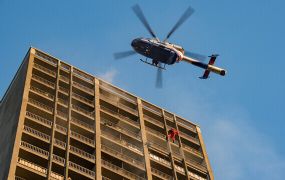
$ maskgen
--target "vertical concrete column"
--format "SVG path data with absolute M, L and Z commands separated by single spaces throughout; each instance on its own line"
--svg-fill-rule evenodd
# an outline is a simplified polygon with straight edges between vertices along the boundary
M 71 131 L 70 126 L 71 113 L 72 103 L 72 91 L 73 75 L 73 66 L 71 66 L 70 69 L 70 81 L 69 86 L 70 84 L 69 91 L 69 102 L 68 109 L 67 126 L 67 135 L 66 146 L 66 150 L 65 167 L 65 179 L 68 179 L 69 175 L 68 176 L 69 162 L 69 154 L 70 138 Z
M 186 174 L 185 174 L 188 180 L 189 179 L 190 179 L 187 166 L 185 157 L 184 152 L 182 147 L 182 143 L 180 135 L 178 135 L 178 139 L 179 145 L 180 154 L 182 154 L 183 160 L 184 170 Z M 175 127 L 178 131 L 179 132 L 180 132 L 176 121 L 176 117 L 177 116 L 173 115 L 173 119 L 174 121 Z
M 24 123 L 25 116 L 28 98 L 29 91 L 32 73 L 33 64 L 35 53 L 35 49 L 31 48 L 24 61 L 28 61 L 23 63 L 24 66 L 27 62 L 27 67 L 26 78 L 23 90 L 23 95 L 21 107 L 19 117 L 18 123 L 15 140 L 13 150 L 12 155 L 9 172 L 8 175 L 8 179 L 15 179 L 15 175 L 17 162 L 19 152 L 19 148 L 21 139 L 21 135 L 23 131 Z
M 101 136 L 100 119 L 100 94 L 99 87 L 100 89 L 100 84 L 98 79 L 94 78 L 95 90 L 94 95 L 95 99 L 94 103 L 95 107 L 95 132 L 96 146 L 95 144 L 96 150 L 95 148 L 96 154 L 96 180 L 100 180 L 102 179 L 101 164 Z
M 147 145 L 147 140 L 145 127 L 143 115 L 143 112 L 141 99 L 137 98 L 138 109 L 139 115 L 140 124 L 142 139 L 143 144 L 143 148 L 145 160 L 145 166 L 147 178 L 145 179 L 152 180 L 152 175 L 150 163 L 149 153 Z
M 57 105 L 58 95 L 59 78 L 60 65 L 60 61 L 58 61 L 57 66 L 56 81 L 55 86 L 56 84 L 55 88 L 54 105 L 53 117 L 53 121 L 51 133 L 50 148 L 49 152 L 48 165 L 47 175 L 47 179 L 49 179 L 51 172 L 52 165 L 52 161 L 53 157 L 52 158 L 53 153 L 54 137 L 55 132 L 56 116 Z
M 167 143 L 169 151 L 169 157 L 170 159 L 173 172 L 174 179 L 178 180 L 175 168 L 175 164 L 173 158 L 171 145 L 167 136 L 168 134 L 167 129 L 167 125 L 166 123 L 164 110 L 162 108 L 162 115 L 164 124 L 165 132 L 166 130 Z
M 199 126 L 196 126 L 196 128 L 198 135 L 200 143 L 202 150 L 202 152 L 204 157 L 208 172 L 210 179 L 210 180 L 214 180 L 214 177 L 212 169 L 209 161 L 208 156 L 206 152 L 206 148 L 202 137 L 201 130 Z

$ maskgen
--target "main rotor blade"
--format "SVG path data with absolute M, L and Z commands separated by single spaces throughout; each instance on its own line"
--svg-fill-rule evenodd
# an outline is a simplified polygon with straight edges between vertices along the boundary
M 157 72 L 156 83 L 156 88 L 162 88 L 163 84 L 162 71 L 162 69 L 161 68 L 157 68 Z
M 152 36 L 152 37 L 157 38 L 150 26 L 145 17 L 139 5 L 137 4 L 132 7 L 132 8 L 134 12 L 146 28 Z
M 184 22 L 194 13 L 194 10 L 190 5 L 187 9 L 177 22 L 171 30 L 166 37 L 167 38 L 163 41 L 166 41 Z
M 197 53 L 195 53 L 186 51 L 185 54 L 187 56 L 196 60 L 202 61 L 202 62 L 206 60 L 207 58 L 208 57 Z
M 113 55 L 115 60 L 116 59 L 117 61 L 117 59 L 121 59 L 132 55 L 136 54 L 136 52 L 132 50 L 128 51 L 127 51 L 115 53 Z

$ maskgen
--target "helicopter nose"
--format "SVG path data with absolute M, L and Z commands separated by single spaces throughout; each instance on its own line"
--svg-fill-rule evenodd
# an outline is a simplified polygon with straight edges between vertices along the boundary
M 134 39 L 131 44 L 131 45 L 133 48 L 137 47 L 138 41 L 137 39 Z

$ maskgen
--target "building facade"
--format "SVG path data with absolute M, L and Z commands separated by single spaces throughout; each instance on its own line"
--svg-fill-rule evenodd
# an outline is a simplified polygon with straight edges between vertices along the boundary
M 141 180 L 146 179 L 184 179 L 199 180 L 214 179 L 201 134 L 200 127 L 180 117 L 84 72 L 35 48 L 30 48 L 1 102 L 0 107 L 0 179 L 32 180 L 51 179 L 59 180 L 64 179 L 80 180 L 101 179 L 112 180 L 135 179 Z M 172 128 L 177 129 L 179 134 L 174 142 L 167 139 L 168 131 Z

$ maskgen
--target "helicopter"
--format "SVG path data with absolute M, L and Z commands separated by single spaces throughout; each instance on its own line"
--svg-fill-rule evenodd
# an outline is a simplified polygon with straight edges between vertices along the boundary
M 133 50 L 124 52 L 114 53 L 114 58 L 119 59 L 124 58 L 138 53 L 142 55 L 147 58 L 145 60 L 139 59 L 143 62 L 157 68 L 156 87 L 162 87 L 162 70 L 166 70 L 165 66 L 174 64 L 182 61 L 187 62 L 203 69 L 205 69 L 204 74 L 199 79 L 205 79 L 209 78 L 210 71 L 225 77 L 226 71 L 227 70 L 214 66 L 215 61 L 219 54 L 215 54 L 208 56 L 210 59 L 207 64 L 203 62 L 207 57 L 203 55 L 197 53 L 185 51 L 182 46 L 170 43 L 168 40 L 175 31 L 194 13 L 194 10 L 190 5 L 186 10 L 174 26 L 167 35 L 163 41 L 160 41 L 151 28 L 148 22 L 145 17 L 143 12 L 138 4 L 137 4 L 132 7 L 134 12 L 139 19 L 148 31 L 153 38 L 144 38 L 142 37 L 134 39 L 131 43 Z M 148 58 L 152 60 L 153 61 L 148 61 Z

